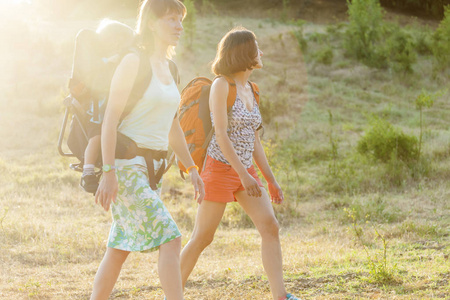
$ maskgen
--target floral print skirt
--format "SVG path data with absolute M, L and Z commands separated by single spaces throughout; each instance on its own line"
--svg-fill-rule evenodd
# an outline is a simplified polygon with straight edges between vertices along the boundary
M 108 247 L 127 251 L 141 251 L 150 252 L 159 249 L 159 246 L 181 236 L 180 232 L 175 222 L 166 208 L 160 198 L 160 191 L 161 183 L 159 183 L 157 192 L 151 189 L 148 181 L 147 172 L 145 161 L 139 161 L 140 164 L 135 164 L 133 160 L 116 160 L 116 173 L 118 180 L 118 194 L 116 199 L 116 203 L 111 203 L 111 208 L 113 220 L 108 241 Z M 159 165 L 155 160 L 155 168 Z

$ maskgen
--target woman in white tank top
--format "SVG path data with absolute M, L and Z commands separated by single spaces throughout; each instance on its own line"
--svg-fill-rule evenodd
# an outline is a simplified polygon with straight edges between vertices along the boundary
M 96 201 L 107 211 L 111 208 L 113 219 L 106 252 L 95 277 L 91 299 L 107 299 L 111 292 L 119 275 L 122 265 L 130 252 L 148 252 L 160 249 L 158 267 L 161 284 L 167 299 L 182 300 L 183 296 L 180 268 L 181 235 L 175 223 L 160 198 L 159 189 L 150 186 L 147 168 L 148 161 L 139 155 L 131 159 L 115 159 L 115 148 L 117 137 L 117 131 L 133 140 L 139 148 L 164 151 L 170 146 L 184 165 L 190 166 L 189 173 L 194 186 L 196 199 L 200 204 L 204 196 L 204 187 L 187 147 L 176 113 L 180 97 L 175 81 L 170 72 L 168 59 L 177 44 L 183 29 L 181 24 L 186 12 L 184 5 L 178 0 L 147 0 L 142 3 L 137 29 L 138 46 L 146 55 L 127 54 L 117 68 L 112 80 L 108 102 L 102 128 L 103 177 L 96 194 Z M 141 63 L 140 59 L 149 59 L 152 71 L 152 79 L 143 96 L 121 123 L 120 118 L 134 85 Z M 156 161 L 151 158 L 151 164 L 155 163 L 155 169 L 162 158 Z

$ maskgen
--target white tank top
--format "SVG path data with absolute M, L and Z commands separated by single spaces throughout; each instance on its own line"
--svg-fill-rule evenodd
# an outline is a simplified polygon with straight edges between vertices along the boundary
M 144 94 L 142 99 L 139 100 L 131 112 L 127 115 L 119 126 L 118 131 L 134 140 L 140 148 L 144 148 L 158 150 L 168 150 L 168 135 L 175 115 L 177 111 L 180 100 L 180 94 L 174 80 L 168 85 L 163 84 L 153 73 L 151 82 Z

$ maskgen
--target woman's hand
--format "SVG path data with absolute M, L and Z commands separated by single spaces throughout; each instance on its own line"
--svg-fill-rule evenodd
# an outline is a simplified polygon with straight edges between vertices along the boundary
M 197 170 L 195 169 L 193 169 L 189 171 L 190 178 L 192 183 L 194 187 L 195 193 L 194 199 L 200 204 L 204 198 L 205 194 L 204 184 Z
M 271 199 L 273 203 L 280 204 L 283 202 L 284 198 L 284 196 L 281 188 L 277 182 L 276 181 L 272 183 L 268 183 L 269 192 Z
M 240 176 L 240 179 L 243 186 L 247 192 L 248 195 L 250 196 L 257 197 L 261 197 L 262 195 L 261 189 L 256 180 L 247 172 L 242 176 Z
M 111 202 L 116 202 L 116 200 L 118 189 L 118 184 L 115 172 L 111 170 L 110 172 L 104 173 L 100 182 L 99 186 L 95 195 L 95 204 L 99 203 L 103 207 L 105 211 L 109 210 Z

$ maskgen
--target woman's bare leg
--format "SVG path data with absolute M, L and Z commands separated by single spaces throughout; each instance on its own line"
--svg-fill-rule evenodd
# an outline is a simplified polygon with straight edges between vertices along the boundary
M 281 297 L 285 297 L 286 293 L 283 279 L 282 260 L 282 256 L 279 235 L 279 226 L 275 216 L 269 196 L 263 187 L 262 189 L 262 197 L 256 197 L 248 196 L 246 191 L 241 191 L 236 193 L 235 196 L 240 204 L 248 215 L 252 220 L 261 235 L 262 241 L 261 249 L 263 266 L 267 274 L 273 297 L 273 299 L 277 300 Z
M 100 134 L 89 139 L 88 145 L 87 146 L 85 150 L 84 160 L 84 164 L 93 164 L 95 165 L 98 159 L 99 154 L 101 151 L 100 152 L 101 144 L 101 139 Z
M 183 290 L 181 282 L 180 263 L 181 237 L 175 239 L 160 246 L 159 253 L 158 269 L 160 281 L 165 295 L 167 300 L 183 300 Z
M 184 287 L 188 278 L 196 264 L 200 255 L 205 248 L 213 241 L 215 232 L 221 220 L 226 207 L 226 203 L 215 202 L 203 200 L 198 209 L 197 215 L 192 237 L 183 249 L 181 255 L 181 267 L 182 283 Z
M 93 291 L 91 296 L 91 300 L 95 300 L 108 299 L 120 273 L 122 266 L 130 252 L 116 249 L 112 248 L 107 248 L 106 252 L 95 277 Z

